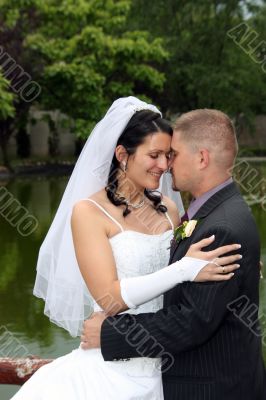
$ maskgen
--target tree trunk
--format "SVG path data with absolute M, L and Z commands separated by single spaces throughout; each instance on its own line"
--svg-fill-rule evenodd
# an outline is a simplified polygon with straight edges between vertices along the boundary
M 7 148 L 8 148 L 8 143 L 12 132 L 10 124 L 10 118 L 9 120 L 3 121 L 1 121 L 0 126 L 0 145 L 2 153 L 2 155 L 3 165 L 9 169 L 9 171 L 13 172 L 13 169 L 11 165 L 9 160 Z
M 2 155 L 3 165 L 8 168 L 8 170 L 12 171 L 12 167 L 11 167 L 9 159 L 7 150 L 7 146 L 6 143 L 2 143 L 1 141 L 1 145 Z

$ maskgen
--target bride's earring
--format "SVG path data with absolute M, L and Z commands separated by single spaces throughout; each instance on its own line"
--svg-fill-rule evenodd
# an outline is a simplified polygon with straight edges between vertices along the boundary
M 124 160 L 122 163 L 122 166 L 124 174 L 126 174 L 126 172 L 127 168 L 126 163 Z

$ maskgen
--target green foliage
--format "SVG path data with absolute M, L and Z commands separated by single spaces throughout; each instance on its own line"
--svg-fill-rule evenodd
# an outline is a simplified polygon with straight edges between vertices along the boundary
M 164 73 L 159 71 L 158 66 L 168 57 L 160 39 L 152 38 L 147 31 L 128 32 L 127 19 L 132 0 L 48 0 L 44 2 L 40 0 L 0 0 L 0 44 L 19 66 L 41 85 L 42 93 L 37 100 L 41 108 L 48 110 L 59 110 L 69 117 L 69 126 L 78 136 L 87 137 L 93 126 L 117 97 L 134 94 L 145 99 L 152 99 L 156 93 L 162 90 L 165 79 Z M 5 106 L 1 107 L 0 117 L 15 116 L 6 123 L 0 123 L 0 142 L 3 151 L 5 164 L 9 165 L 6 148 L 9 138 L 16 129 L 24 131 L 27 124 L 29 109 L 32 103 L 25 103 L 18 95 L 15 104 L 15 113 L 9 102 L 11 94 L 4 90 L 4 82 L 0 81 L 1 105 L 6 98 Z
M 1 68 L 0 71 L 0 120 L 5 120 L 10 117 L 13 117 L 15 111 L 13 103 L 14 97 L 12 93 L 10 93 L 9 88 L 9 83 L 4 77 L 1 72 Z
M 87 137 L 92 127 L 102 116 L 107 107 L 118 97 L 132 95 L 158 103 L 163 110 L 174 113 L 202 107 L 219 108 L 237 118 L 244 113 L 249 121 L 252 115 L 266 112 L 266 75 L 259 64 L 228 35 L 228 31 L 244 21 L 257 32 L 260 40 L 266 40 L 266 15 L 265 0 L 259 3 L 254 0 L 235 1 L 215 0 L 63 0 L 0 0 L 0 44 L 42 88 L 42 93 L 37 99 L 41 108 L 48 110 L 59 110 L 69 117 L 69 126 L 78 136 Z M 18 96 L 15 104 L 16 112 L 13 127 L 25 129 L 30 104 L 26 104 Z M 5 125 L 5 132 L 11 129 Z
M 41 104 L 47 109 L 58 109 L 69 116 L 72 120 L 74 129 L 77 135 L 87 137 L 91 128 L 101 117 L 106 109 L 116 98 L 121 96 L 136 95 L 143 98 L 151 97 L 163 89 L 165 78 L 164 74 L 158 70 L 158 66 L 161 62 L 166 60 L 168 56 L 162 45 L 162 39 L 152 38 L 146 31 L 127 31 L 127 18 L 130 7 L 130 1 L 126 0 L 115 1 L 111 0 L 67 0 L 59 3 L 55 0 L 50 0 L 39 4 L 36 10 L 37 19 L 41 22 L 35 32 L 27 37 L 25 44 L 32 52 L 32 56 L 40 64 L 40 72 L 39 81 L 42 87 Z
M 2 63 L 0 58 L 0 64 L 3 68 L 3 74 L 5 77 L 5 72 L 9 72 L 10 65 L 13 59 L 13 63 L 30 75 L 34 79 L 36 75 L 35 73 L 38 68 L 38 63 L 34 63 L 30 53 L 25 49 L 23 45 L 26 35 L 33 31 L 35 26 L 38 22 L 36 17 L 34 5 L 40 0 L 0 0 L 0 42 L 2 53 L 7 55 L 6 60 L 10 61 L 4 66 L 5 62 Z M 25 101 L 18 95 L 12 91 L 13 70 L 10 74 L 6 75 L 10 82 L 9 88 L 10 92 L 16 100 L 13 104 L 15 108 L 10 118 L 4 120 L 0 120 L 0 144 L 2 152 L 4 164 L 11 169 L 8 156 L 8 143 L 11 136 L 16 131 L 25 130 L 27 123 L 29 110 L 31 103 Z
M 261 40 L 266 40 L 266 13 L 262 11 L 262 6 L 256 1 L 219 1 L 209 0 L 185 1 L 167 0 L 163 1 L 141 0 L 134 0 L 129 23 L 132 29 L 140 29 L 145 26 L 152 36 L 159 36 L 163 38 L 171 58 L 164 67 L 167 78 L 163 94 L 157 99 L 165 110 L 170 110 L 176 112 L 205 107 L 222 109 L 232 115 L 244 113 L 248 116 L 252 114 L 266 112 L 266 75 L 262 70 L 228 35 L 229 30 L 238 25 L 241 21 L 246 20 L 250 27 L 257 30 Z

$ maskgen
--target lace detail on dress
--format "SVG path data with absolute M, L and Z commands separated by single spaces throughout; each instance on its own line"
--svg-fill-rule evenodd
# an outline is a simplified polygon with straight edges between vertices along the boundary
M 71 400 L 76 399 L 83 400 L 87 399 L 100 400 L 106 399 L 115 400 L 163 400 L 163 390 L 161 376 L 161 358 L 155 358 L 139 357 L 122 360 L 104 361 L 100 349 L 82 350 L 80 347 L 68 354 L 40 368 L 22 387 L 18 393 L 14 396 L 14 400 L 55 400 L 59 399 Z M 168 265 L 169 256 L 169 245 L 173 232 L 170 230 L 160 235 L 150 235 L 128 230 L 121 232 L 110 238 L 110 242 L 116 263 L 119 278 L 132 277 L 152 273 Z M 155 312 L 162 307 L 162 295 L 132 310 L 126 311 L 135 314 L 149 312 Z M 95 302 L 95 311 L 100 309 Z
M 151 235 L 129 230 L 127 230 L 117 234 L 109 239 L 115 259 L 118 276 L 119 279 L 138 276 L 152 273 L 161 269 L 168 265 L 170 253 L 169 248 L 170 241 L 173 235 L 173 231 L 169 230 L 159 235 Z M 160 367 L 161 363 L 160 358 L 155 358 L 142 357 L 138 358 L 134 358 L 112 362 L 112 368 L 114 368 L 120 373 L 126 374 L 129 376 L 137 378 L 150 377 L 149 379 L 157 377 L 161 378 L 161 374 Z M 163 295 L 160 296 L 137 307 L 124 312 L 134 314 L 151 312 L 155 312 L 163 307 Z M 101 310 L 96 302 L 94 308 L 95 312 Z M 157 399 L 161 399 L 160 394 Z
M 115 259 L 118 276 L 119 279 L 138 276 L 152 273 L 161 269 L 167 266 L 169 261 L 169 247 L 170 241 L 173 235 L 173 231 L 169 230 L 159 235 L 151 235 L 129 230 L 127 230 L 117 234 L 110 239 L 110 242 Z M 125 311 L 128 313 L 135 314 L 149 312 L 155 312 L 163 307 L 163 295 L 160 296 L 131 310 Z M 100 307 L 95 302 L 94 309 L 95 311 L 99 311 Z

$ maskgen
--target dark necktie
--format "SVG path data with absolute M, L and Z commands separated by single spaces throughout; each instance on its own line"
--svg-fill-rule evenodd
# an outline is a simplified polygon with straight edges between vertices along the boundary
M 189 220 L 189 218 L 187 212 L 187 210 L 183 216 L 182 216 L 181 220 L 181 224 L 184 222 Z

